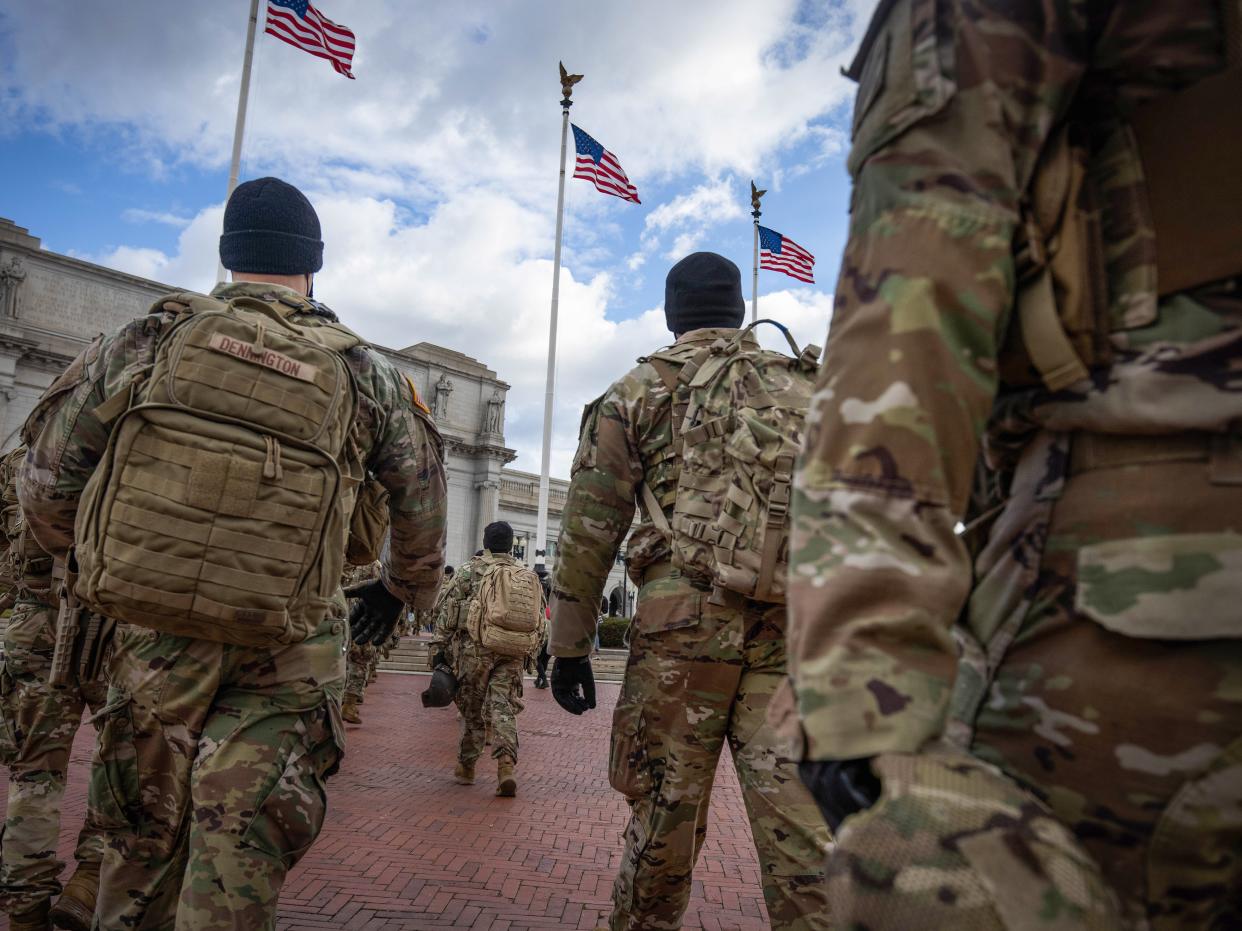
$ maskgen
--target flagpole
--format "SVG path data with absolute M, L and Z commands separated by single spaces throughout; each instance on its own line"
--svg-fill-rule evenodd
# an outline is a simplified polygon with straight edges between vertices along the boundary
M 236 118 L 229 178 L 226 196 L 226 203 L 237 185 L 247 109 L 258 13 L 258 0 L 251 0 L 251 4 Z M 218 280 L 225 280 L 227 273 L 221 262 L 218 266 Z
M 752 295 L 751 323 L 757 322 L 757 290 L 759 266 L 759 220 L 761 215 L 760 204 L 760 199 L 766 191 L 757 189 L 752 179 L 751 185 L 752 193 L 751 199 L 752 205 L 752 215 L 754 220 L 753 259 Z
M 562 123 L 559 180 L 555 232 L 553 283 L 550 311 L 549 342 L 546 379 L 541 468 L 538 501 L 535 560 L 536 572 L 542 576 L 546 570 L 545 562 L 547 550 L 548 512 L 550 485 L 550 465 L 555 379 L 555 364 L 559 299 L 559 282 L 561 262 L 569 116 L 573 84 L 582 79 L 580 75 L 568 75 L 561 64 L 562 94 Z

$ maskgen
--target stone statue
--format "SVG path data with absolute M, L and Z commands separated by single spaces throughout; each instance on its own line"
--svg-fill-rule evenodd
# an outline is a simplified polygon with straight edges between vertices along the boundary
M 491 398 L 487 401 L 484 422 L 484 433 L 503 435 L 504 415 L 504 398 L 499 388 L 493 391 Z
M 0 315 L 6 318 L 16 318 L 18 314 L 18 291 L 27 274 L 22 267 L 20 259 L 14 255 L 8 264 L 0 268 Z
M 443 421 L 447 419 L 449 408 L 449 397 L 454 389 L 453 382 L 448 378 L 446 373 L 442 373 L 435 386 L 435 395 L 433 409 L 433 415 L 436 421 Z

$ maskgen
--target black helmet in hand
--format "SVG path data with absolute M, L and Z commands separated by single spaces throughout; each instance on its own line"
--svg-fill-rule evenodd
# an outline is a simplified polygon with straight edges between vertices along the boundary
M 424 707 L 440 708 L 448 706 L 454 699 L 458 686 L 457 680 L 448 666 L 441 662 L 434 669 L 429 687 L 421 693 L 421 700 Z

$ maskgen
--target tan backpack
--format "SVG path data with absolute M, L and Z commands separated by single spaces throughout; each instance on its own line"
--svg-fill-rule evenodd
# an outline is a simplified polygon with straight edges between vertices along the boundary
M 784 604 L 789 532 L 788 510 L 795 461 L 803 441 L 806 414 L 818 369 L 819 347 L 812 345 L 801 351 L 784 325 L 761 319 L 729 339 L 719 339 L 686 362 L 683 354 L 663 358 L 660 352 L 648 358 L 667 385 L 674 400 L 673 442 L 681 459 L 672 523 L 668 522 L 652 490 L 643 482 L 639 491 L 651 520 L 670 542 L 673 564 L 687 575 L 760 601 Z M 760 323 L 771 323 L 782 330 L 793 352 L 793 357 L 743 344 L 745 336 Z
M 507 562 L 494 562 L 485 570 L 476 594 L 469 607 L 468 628 L 470 635 L 486 649 L 506 656 L 525 657 L 538 648 L 545 616 L 542 586 L 535 572 L 522 564 Z
M 338 324 L 300 325 L 288 318 L 301 307 L 240 296 L 227 302 L 192 294 L 176 294 L 156 304 L 182 313 L 161 335 L 153 366 L 95 412 L 106 422 L 116 417 L 106 453 L 85 488 L 75 528 L 79 599 L 91 609 L 109 617 L 177 635 L 244 645 L 265 646 L 305 640 L 325 616 L 340 580 L 348 525 L 362 468 L 350 431 L 354 425 L 357 389 L 342 354 L 363 341 Z

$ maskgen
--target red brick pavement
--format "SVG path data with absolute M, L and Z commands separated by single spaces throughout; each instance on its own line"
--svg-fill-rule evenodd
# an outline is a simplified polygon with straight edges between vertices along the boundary
M 466 788 L 452 783 L 458 728 L 454 709 L 423 709 L 417 697 L 427 678 L 383 673 L 367 692 L 362 727 L 350 727 L 348 751 L 340 772 L 329 782 L 329 818 L 317 843 L 288 878 L 281 897 L 280 931 L 321 931 L 338 928 L 371 931 L 466 928 L 500 931 L 593 928 L 606 923 L 612 881 L 619 858 L 627 808 L 606 781 L 608 725 L 619 686 L 600 684 L 600 708 L 576 719 L 558 709 L 548 692 L 526 688 L 526 709 L 518 718 L 520 749 L 518 798 L 494 798 L 494 772 L 489 758 L 479 760 L 477 784 Z M 684 928 L 708 931 L 757 931 L 768 927 L 749 828 L 733 767 L 725 753 L 713 794 L 710 829 L 696 872 Z M 71 860 L 74 836 L 82 817 L 90 742 L 86 727 L 75 744 L 60 855 Z

